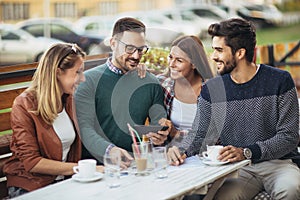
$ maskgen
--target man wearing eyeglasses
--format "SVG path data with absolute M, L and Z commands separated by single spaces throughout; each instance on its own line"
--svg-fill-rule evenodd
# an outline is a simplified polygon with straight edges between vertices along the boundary
M 145 78 L 140 78 L 136 70 L 143 55 L 147 52 L 148 48 L 145 41 L 145 25 L 141 22 L 133 18 L 121 18 L 115 23 L 110 44 L 112 51 L 112 57 L 108 59 L 106 63 L 85 72 L 86 81 L 79 87 L 75 97 L 76 101 L 78 119 L 81 132 L 81 139 L 87 151 L 83 152 L 83 159 L 88 154 L 95 158 L 101 163 L 104 155 L 120 150 L 122 155 L 126 158 L 122 163 L 122 167 L 128 167 L 133 157 L 127 152 L 131 151 L 132 137 L 129 133 L 127 123 L 132 124 L 144 124 L 148 117 L 150 124 L 157 125 L 166 125 L 166 112 L 163 105 L 163 91 L 158 81 L 152 74 L 148 73 Z M 156 133 L 151 132 L 147 134 L 155 145 L 161 145 L 166 141 L 169 130 Z

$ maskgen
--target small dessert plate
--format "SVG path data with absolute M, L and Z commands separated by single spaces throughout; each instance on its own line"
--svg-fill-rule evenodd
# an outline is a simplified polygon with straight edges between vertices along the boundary
M 76 180 L 74 181 L 83 182 L 89 182 L 96 181 L 102 179 L 104 175 L 102 174 L 104 173 L 96 172 L 94 176 L 90 178 L 85 178 L 80 176 L 80 174 L 74 174 L 72 177 L 72 179 Z
M 223 161 L 225 162 L 219 161 L 212 161 L 207 159 L 203 159 L 202 161 L 204 164 L 214 166 L 223 165 L 227 163 L 229 163 L 229 161 Z

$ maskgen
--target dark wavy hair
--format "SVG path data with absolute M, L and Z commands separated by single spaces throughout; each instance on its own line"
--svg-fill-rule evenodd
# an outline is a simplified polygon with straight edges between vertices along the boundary
M 253 60 L 254 52 L 256 44 L 256 36 L 255 29 L 254 25 L 250 22 L 240 18 L 230 18 L 232 19 L 225 20 L 218 23 L 211 24 L 208 29 L 208 33 L 213 37 L 216 36 L 221 37 L 225 37 L 225 44 L 230 47 L 233 55 L 235 54 L 238 49 L 244 48 L 246 51 L 246 58 L 248 62 L 252 62 Z

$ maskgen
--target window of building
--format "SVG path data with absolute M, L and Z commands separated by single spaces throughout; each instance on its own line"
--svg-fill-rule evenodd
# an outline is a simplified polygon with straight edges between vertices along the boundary
M 117 14 L 119 10 L 118 11 L 119 2 L 117 1 L 102 1 L 104 2 L 100 2 L 99 7 L 99 14 L 102 15 L 112 15 Z
M 76 18 L 77 16 L 77 8 L 76 3 L 55 3 L 55 17 L 68 18 Z
M 175 5 L 191 4 L 196 4 L 194 5 L 199 4 L 207 4 L 216 3 L 220 3 L 220 0 L 175 0 Z
M 151 10 L 156 8 L 156 1 L 150 0 L 145 0 L 143 1 L 138 1 L 139 3 L 139 9 L 142 10 Z
M 0 5 L 1 11 L 1 18 L 3 21 L 8 20 L 21 20 L 28 19 L 29 17 L 29 3 L 2 3 L 1 7 Z

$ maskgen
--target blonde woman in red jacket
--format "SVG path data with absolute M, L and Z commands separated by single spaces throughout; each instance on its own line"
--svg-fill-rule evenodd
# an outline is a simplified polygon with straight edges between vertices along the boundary
M 73 166 L 76 166 L 81 156 L 81 142 L 79 136 L 79 132 L 73 100 L 73 94 L 79 83 L 85 80 L 84 73 L 83 75 L 85 54 L 76 44 L 59 43 L 49 48 L 47 52 L 43 55 L 35 73 L 30 87 L 16 98 L 12 107 L 11 118 L 11 124 L 13 132 L 12 141 L 10 147 L 13 154 L 11 158 L 4 167 L 4 172 L 6 173 L 9 196 L 11 198 L 56 182 L 64 179 L 64 178 L 73 174 Z M 97 166 L 97 171 L 103 171 L 103 166 Z

